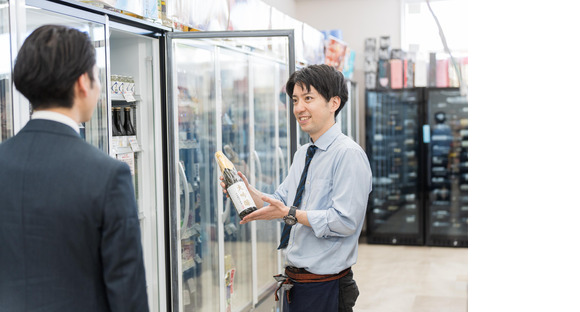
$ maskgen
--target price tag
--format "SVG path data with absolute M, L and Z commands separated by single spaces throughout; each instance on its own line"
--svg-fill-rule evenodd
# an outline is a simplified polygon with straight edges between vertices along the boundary
M 117 149 L 115 148 L 119 147 L 119 137 L 115 136 L 113 136 L 111 140 L 111 145 L 113 149 Z
M 119 141 L 118 137 L 114 136 L 113 136 L 111 140 L 111 153 L 114 159 L 115 158 L 118 153 Z
M 136 100 L 133 95 L 132 93 L 123 93 L 123 96 L 127 102 L 135 102 Z
M 142 151 L 142 149 L 139 144 L 136 138 L 136 136 L 129 136 L 128 138 L 130 146 L 133 152 L 138 152 Z
M 134 154 L 135 153 L 123 153 L 121 154 L 117 154 L 117 159 L 128 164 L 130 168 L 131 174 L 132 175 L 136 174 L 135 173 Z
M 126 136 L 113 136 L 111 140 L 111 144 L 114 149 L 118 149 L 119 151 L 119 148 L 128 147 L 128 143 L 127 138 Z

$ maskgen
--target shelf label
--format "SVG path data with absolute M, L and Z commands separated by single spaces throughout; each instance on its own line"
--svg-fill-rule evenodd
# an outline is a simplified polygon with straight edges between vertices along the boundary
M 132 93 L 123 93 L 123 96 L 127 102 L 135 102 L 136 100 Z
M 128 138 L 130 146 L 133 152 L 138 152 L 142 151 L 142 149 L 138 143 L 136 136 L 129 136 Z

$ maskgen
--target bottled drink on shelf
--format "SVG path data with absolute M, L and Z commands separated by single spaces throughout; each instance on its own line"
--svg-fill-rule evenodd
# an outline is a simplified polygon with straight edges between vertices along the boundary
M 113 107 L 112 126 L 112 135 L 115 136 L 121 136 L 125 135 L 125 131 L 123 127 L 121 122 L 120 109 L 119 107 Z
M 123 127 L 126 133 L 126 135 L 133 136 L 131 135 L 136 135 L 136 132 L 133 125 L 131 115 L 131 107 L 128 106 L 124 108 L 124 116 L 125 122 Z
M 112 94 L 119 94 L 119 79 L 118 75 L 111 75 L 111 90 Z
M 231 161 L 220 151 L 215 153 L 215 157 L 224 178 L 224 183 L 225 183 L 227 192 L 233 203 L 239 215 L 243 220 L 244 217 L 252 212 L 257 210 L 256 206 L 246 186 L 241 177 L 237 174 L 237 170 Z
M 135 82 L 133 76 L 127 76 L 126 78 L 127 84 L 126 88 L 126 92 L 131 94 L 135 94 Z

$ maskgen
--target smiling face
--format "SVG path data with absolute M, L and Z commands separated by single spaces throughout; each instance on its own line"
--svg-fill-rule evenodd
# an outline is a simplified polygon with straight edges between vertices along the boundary
M 334 113 L 340 105 L 340 98 L 336 96 L 327 101 L 312 85 L 309 91 L 302 83 L 297 83 L 294 87 L 292 96 L 293 104 L 293 112 L 301 128 L 304 132 L 308 133 L 314 142 L 323 134 L 334 125 L 335 121 L 334 117 Z

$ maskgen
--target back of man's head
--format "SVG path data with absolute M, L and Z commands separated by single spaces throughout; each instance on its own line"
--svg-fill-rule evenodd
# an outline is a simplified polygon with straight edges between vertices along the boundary
M 18 53 L 14 70 L 14 85 L 31 103 L 33 109 L 43 109 L 55 107 L 62 107 L 69 108 L 73 106 L 74 91 L 73 87 L 78 78 L 86 72 L 94 82 L 93 68 L 96 62 L 94 46 L 87 34 L 73 28 L 57 25 L 45 25 L 36 29 L 27 37 Z

